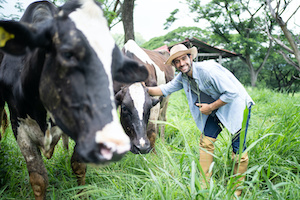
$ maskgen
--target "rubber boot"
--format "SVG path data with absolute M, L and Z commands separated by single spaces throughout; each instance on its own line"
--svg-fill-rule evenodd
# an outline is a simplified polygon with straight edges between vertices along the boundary
M 209 172 L 210 165 L 212 164 L 213 160 L 214 146 L 214 144 L 213 144 L 216 140 L 217 139 L 205 136 L 200 138 L 200 159 L 199 161 L 205 175 L 205 177 L 203 177 L 202 182 L 203 187 L 206 188 L 206 180 L 208 183 L 213 172 Z
M 234 174 L 236 174 L 240 175 L 246 172 L 247 170 L 249 158 L 247 153 L 243 154 L 240 161 L 237 159 L 239 159 L 238 154 L 232 153 L 232 157 L 233 161 L 235 161 L 234 169 Z M 242 177 L 238 179 L 238 185 L 237 183 L 236 188 L 239 186 L 240 186 L 241 182 L 243 182 L 245 178 L 245 175 L 242 176 Z M 239 196 L 241 195 L 242 191 L 241 189 L 236 189 L 236 191 L 234 192 L 236 196 L 240 197 Z M 235 159 L 235 158 L 236 156 L 236 162 Z

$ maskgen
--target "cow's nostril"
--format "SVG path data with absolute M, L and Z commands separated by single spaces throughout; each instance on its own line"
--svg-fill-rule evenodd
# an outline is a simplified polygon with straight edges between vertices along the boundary
M 151 146 L 149 145 L 145 145 L 141 146 L 139 145 L 135 145 L 133 144 L 131 151 L 131 152 L 135 154 L 140 154 L 138 153 L 142 154 L 146 154 L 150 152 L 151 150 Z

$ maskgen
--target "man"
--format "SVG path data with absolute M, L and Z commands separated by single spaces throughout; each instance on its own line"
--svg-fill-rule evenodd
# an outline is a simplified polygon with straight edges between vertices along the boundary
M 222 126 L 226 127 L 230 133 L 234 136 L 232 142 L 233 154 L 233 158 L 235 162 L 234 173 L 242 174 L 247 170 L 248 162 L 248 156 L 246 152 L 240 156 L 234 156 L 246 150 L 245 139 L 243 145 L 243 149 L 239 152 L 240 140 L 240 134 L 242 127 L 244 112 L 245 109 L 249 109 L 250 114 L 251 105 L 255 103 L 248 94 L 245 89 L 235 76 L 230 71 L 213 61 L 197 62 L 192 61 L 197 55 L 197 48 L 193 47 L 189 49 L 184 44 L 179 44 L 172 47 L 170 51 L 170 56 L 165 64 L 172 64 L 180 72 L 173 80 L 166 84 L 155 87 L 148 87 L 149 94 L 155 96 L 166 96 L 183 88 L 187 97 L 190 110 L 199 130 L 203 133 L 200 140 L 200 164 L 205 174 L 203 182 L 209 181 L 211 174 L 208 169 L 213 161 L 214 143 L 218 135 L 222 130 Z M 236 190 L 235 193 L 237 196 L 241 196 L 241 190 Z M 243 177 L 238 180 L 241 181 L 245 178 Z M 250 117 L 248 114 L 247 124 Z

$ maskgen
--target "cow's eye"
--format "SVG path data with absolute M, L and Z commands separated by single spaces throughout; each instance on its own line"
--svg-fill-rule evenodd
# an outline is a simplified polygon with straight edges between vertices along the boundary
M 58 55 L 62 63 L 63 61 L 64 65 L 71 65 L 71 66 L 75 64 L 76 66 L 77 60 L 77 55 L 75 51 L 73 50 L 75 49 L 71 47 L 73 46 L 68 45 L 64 45 L 60 47 L 59 51 L 59 55 Z
M 123 112 L 127 112 L 129 110 L 124 106 L 122 106 L 122 110 Z
M 67 60 L 69 60 L 75 55 L 71 52 L 65 51 L 67 52 L 62 52 L 62 57 Z
M 62 50 L 61 50 L 60 54 L 59 59 L 62 64 L 62 65 L 70 67 L 74 67 L 78 65 L 78 61 L 76 56 L 74 52 L 71 51 L 66 49 L 66 50 L 64 49 Z
M 126 106 L 122 106 L 122 112 L 125 114 L 130 114 L 130 111 L 128 110 Z

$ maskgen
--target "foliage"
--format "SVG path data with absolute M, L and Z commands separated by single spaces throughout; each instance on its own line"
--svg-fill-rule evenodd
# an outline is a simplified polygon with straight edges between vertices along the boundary
M 226 60 L 221 64 L 225 67 L 235 75 L 242 84 L 249 86 L 251 85 L 249 77 L 249 70 L 245 70 L 245 64 L 241 59 L 237 58 L 234 59 Z
M 18 17 L 20 16 L 15 14 L 5 15 L 1 12 L 0 13 L 0 20 L 12 19 L 13 20 L 19 20 L 20 17 Z M 7 4 L 7 1 L 5 0 L 0 0 L 0 12 L 2 9 L 6 9 L 3 7 L 3 3 L 5 7 L 5 4 Z M 18 12 L 21 12 L 22 11 L 21 4 L 23 3 L 17 2 L 18 3 L 14 6 L 18 9 Z
M 124 45 L 124 34 L 114 34 L 112 35 L 115 41 L 119 48 L 122 48 Z M 135 42 L 140 46 L 146 42 L 142 35 L 139 33 L 135 33 Z
M 282 2 L 277 0 L 275 4 L 269 0 L 265 0 L 266 14 L 266 21 L 269 27 L 275 25 L 281 29 L 281 33 L 283 34 L 285 39 L 288 43 L 287 45 L 281 40 L 273 36 L 272 29 L 266 31 L 266 32 L 270 39 L 276 43 L 281 49 L 277 51 L 283 56 L 287 63 L 293 66 L 300 72 L 300 51 L 299 44 L 300 42 L 298 38 L 293 34 L 292 30 L 288 29 L 288 25 L 292 25 L 289 22 L 292 17 L 296 19 L 299 14 L 299 10 L 300 6 L 299 4 L 295 3 L 297 1 L 289 0 Z M 287 20 L 282 19 L 284 15 Z M 295 59 L 291 59 L 292 56 Z M 300 73 L 299 76 L 300 79 Z
M 267 88 L 272 89 L 277 91 L 294 93 L 300 91 L 300 80 L 295 79 L 294 77 L 297 76 L 297 71 L 294 67 L 290 65 L 275 51 L 271 51 L 270 55 L 264 67 L 258 76 L 257 87 L 260 88 Z M 228 69 L 245 85 L 251 85 L 249 78 L 249 71 L 245 69 L 245 63 L 240 59 L 227 59 L 222 65 Z M 264 58 L 259 58 L 262 59 Z
M 210 41 L 210 32 L 197 27 L 180 27 L 163 36 L 157 37 L 151 39 L 147 42 L 142 45 L 144 48 L 152 50 L 162 46 L 165 45 L 171 46 L 172 45 L 183 41 L 187 38 L 195 37 L 201 40 L 209 42 Z
M 232 175 L 231 147 L 230 142 L 231 136 L 225 129 L 217 139 L 213 169 L 213 174 L 209 190 L 201 187 L 200 167 L 198 163 L 199 155 L 199 143 L 200 133 L 195 124 L 189 111 L 186 98 L 182 90 L 171 95 L 167 115 L 166 131 L 164 141 L 158 137 L 156 144 L 156 152 L 144 155 L 135 155 L 129 152 L 120 162 L 112 163 L 106 166 L 97 166 L 89 165 L 86 179 L 87 185 L 80 187 L 76 186 L 76 180 L 71 171 L 70 162 L 72 150 L 67 151 L 63 149 L 61 141 L 59 142 L 52 159 L 48 160 L 44 159 L 49 177 L 49 186 L 47 192 L 47 199 L 80 199 L 80 196 L 88 196 L 92 199 L 176 199 L 232 199 L 233 190 L 237 177 Z M 299 124 L 300 116 L 299 92 L 293 96 L 286 93 L 279 93 L 266 89 L 246 88 L 256 105 L 252 107 L 252 111 L 247 140 L 248 152 L 250 160 L 243 189 L 242 199 L 254 200 L 259 199 L 284 199 L 297 200 L 300 195 L 300 130 Z M 33 194 L 28 181 L 28 174 L 25 163 L 10 128 L 5 134 L 0 143 L 0 199 L 33 199 Z M 78 189 L 84 189 L 83 193 L 77 194 Z M 72 141 L 69 146 L 75 146 Z
M 198 21 L 201 19 L 205 19 L 210 24 L 209 28 L 214 34 L 215 39 L 219 41 L 224 48 L 237 53 L 242 54 L 242 57 L 250 71 L 251 85 L 255 86 L 258 74 L 264 65 L 264 59 L 268 57 L 268 49 L 270 45 L 267 43 L 268 39 L 265 35 L 261 33 L 261 27 L 263 27 L 263 22 L 261 14 L 264 6 L 256 0 L 251 1 L 245 0 L 240 0 L 236 1 L 232 0 L 223 0 L 215 1 L 213 0 L 206 3 L 201 3 L 204 1 L 198 0 L 186 0 L 191 11 L 198 14 L 194 21 Z
M 3 7 L 2 5 L 3 3 L 7 3 L 6 0 L 0 0 L 0 9 L 4 8 Z
M 104 11 L 104 15 L 106 18 L 108 22 L 108 26 L 111 28 L 115 25 L 121 21 L 120 16 L 115 8 L 116 1 L 108 0 L 96 0 L 101 3 L 103 11 Z M 120 6 L 118 3 L 117 7 L 119 8 Z
M 297 77 L 299 72 L 291 65 L 290 65 L 285 61 L 281 55 L 276 52 L 272 52 L 266 64 L 265 69 L 261 72 L 259 77 L 258 78 L 258 86 L 265 83 L 266 87 L 272 89 L 279 91 L 289 92 L 291 93 L 295 92 L 300 91 L 300 80 L 293 78 Z
M 179 9 L 174 9 L 176 10 L 172 11 L 170 17 L 167 18 L 165 23 L 164 24 L 165 27 L 164 28 L 165 30 L 169 28 L 172 24 L 173 22 L 177 20 L 178 19 L 174 16 L 178 13 Z

